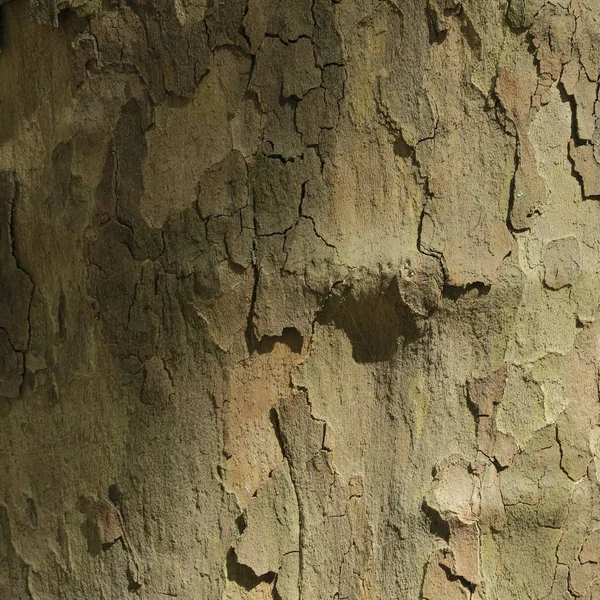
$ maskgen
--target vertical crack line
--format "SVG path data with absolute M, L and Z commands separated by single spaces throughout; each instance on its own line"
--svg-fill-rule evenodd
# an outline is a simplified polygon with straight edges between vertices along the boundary
M 26 376 L 26 357 L 31 344 L 32 330 L 31 316 L 33 297 L 35 289 L 35 285 L 33 279 L 27 269 L 25 269 L 19 256 L 16 238 L 16 204 L 20 190 L 18 182 L 14 173 L 12 173 L 13 185 L 13 192 L 9 198 L 8 217 L 8 243 L 10 251 L 15 263 L 15 267 L 25 275 L 29 282 L 31 287 L 27 304 L 27 339 L 25 348 L 20 350 L 23 358 L 21 377 L 21 383 L 19 387 L 19 395 L 23 396 Z M 10 337 L 7 330 L 7 336 Z
M 253 263 L 254 281 L 247 321 L 245 335 L 248 352 L 251 354 L 255 351 L 258 342 L 254 328 L 254 321 L 260 274 L 260 268 L 256 261 L 256 242 L 253 242 Z

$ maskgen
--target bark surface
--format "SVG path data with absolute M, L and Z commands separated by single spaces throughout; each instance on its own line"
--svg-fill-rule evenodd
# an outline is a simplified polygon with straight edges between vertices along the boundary
M 598 391 L 600 272 L 600 3 L 596 0 L 35 0 L 0 1 L 0 598 L 10 600 L 389 600 L 597 600 L 600 596 L 600 408 Z

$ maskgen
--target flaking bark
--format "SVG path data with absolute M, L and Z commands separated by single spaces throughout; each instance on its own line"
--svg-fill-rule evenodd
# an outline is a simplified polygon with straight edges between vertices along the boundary
M 139 599 L 304 600 L 567 600 L 600 598 L 600 446 L 598 312 L 600 297 L 599 5 L 593 0 L 252 0 L 0 1 L 0 599 L 23 600 Z

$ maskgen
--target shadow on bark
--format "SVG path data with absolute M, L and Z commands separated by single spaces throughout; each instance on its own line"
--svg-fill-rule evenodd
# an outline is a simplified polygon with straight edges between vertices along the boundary
M 325 324 L 332 324 L 345 332 L 352 344 L 354 360 L 359 363 L 370 363 L 387 361 L 395 354 L 399 346 L 413 343 L 420 335 L 414 313 L 401 301 L 395 284 L 390 284 L 387 288 L 373 290 L 349 291 L 340 297 L 332 298 L 326 306 L 319 320 Z
M 254 589 L 262 582 L 271 583 L 274 581 L 276 574 L 271 571 L 259 577 L 255 574 L 251 568 L 238 562 L 234 549 L 230 548 L 227 555 L 227 576 L 229 580 L 234 582 L 247 591 Z

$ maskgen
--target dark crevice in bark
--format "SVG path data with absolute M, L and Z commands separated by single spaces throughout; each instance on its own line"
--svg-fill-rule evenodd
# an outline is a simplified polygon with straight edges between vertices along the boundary
M 474 593 L 477 586 L 463 577 L 453 573 L 451 569 L 445 565 L 440 563 L 440 566 L 445 573 L 449 581 L 457 581 L 468 591 L 470 595 Z
M 438 512 L 424 501 L 420 507 L 430 523 L 430 533 L 436 537 L 442 539 L 448 544 L 450 540 L 450 528 L 448 522 L 442 518 Z
M 480 282 L 474 282 L 464 286 L 454 286 L 446 283 L 442 290 L 442 296 L 451 300 L 457 301 L 462 297 L 474 290 L 478 291 L 478 296 L 485 296 L 491 291 L 491 285 Z
M 274 336 L 266 335 L 256 342 L 254 346 L 253 351 L 259 354 L 267 354 L 273 351 L 275 344 L 280 343 L 285 345 L 294 353 L 300 354 L 304 342 L 301 334 L 295 327 L 286 327 L 280 336 Z
M 577 149 L 590 144 L 579 137 L 577 119 L 577 104 L 574 96 L 569 96 L 562 83 L 558 85 L 562 101 L 569 104 L 571 111 L 571 141 Z M 568 158 L 571 165 L 571 173 L 574 179 L 578 182 L 581 192 L 581 197 L 583 201 L 588 200 L 600 200 L 600 195 L 596 195 L 592 194 L 586 195 L 583 177 L 577 169 L 575 161 L 570 151 L 567 151 Z
M 401 132 L 394 143 L 394 153 L 398 156 L 405 159 L 411 158 L 414 163 L 415 159 L 415 148 L 409 145 L 404 139 Z
M 250 308 L 248 314 L 245 335 L 246 343 L 249 354 L 255 353 L 258 343 L 254 327 L 255 308 L 257 299 L 260 274 L 260 270 L 257 264 L 253 264 L 254 282 L 250 304 Z
M 516 178 L 520 163 L 519 146 L 519 139 L 517 135 L 514 159 L 514 171 L 511 180 L 509 190 L 508 207 L 506 221 L 507 229 L 513 234 L 529 230 L 529 228 L 518 228 L 513 225 L 511 217 L 514 211 L 516 188 Z
M 239 562 L 236 555 L 234 548 L 230 548 L 227 554 L 226 564 L 227 576 L 230 581 L 234 582 L 245 590 L 249 591 L 255 588 L 262 582 L 273 583 L 277 573 L 269 572 L 258 577 L 251 568 Z
M 437 14 L 434 7 L 432 7 L 431 3 L 428 1 L 425 8 L 425 12 L 427 20 L 427 24 L 429 29 L 429 43 L 432 45 L 436 44 L 438 45 L 443 43 L 447 36 L 447 30 L 441 29 L 439 27 Z

